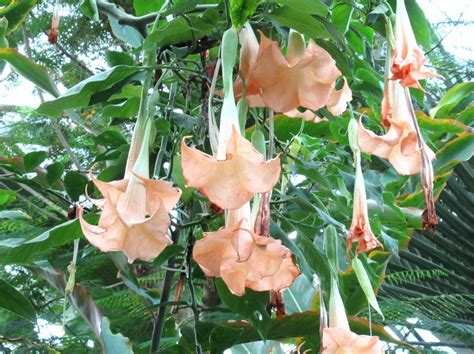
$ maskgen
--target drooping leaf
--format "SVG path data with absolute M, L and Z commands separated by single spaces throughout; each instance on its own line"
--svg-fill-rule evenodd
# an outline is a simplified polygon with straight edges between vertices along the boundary
M 115 334 L 112 333 L 110 327 L 110 322 L 107 317 L 103 317 L 101 323 L 101 341 L 103 348 L 104 353 L 114 353 L 133 354 L 132 346 L 130 340 L 126 337 L 119 333 Z
M 0 210 L 0 219 L 31 219 L 31 217 L 27 214 L 24 212 L 20 210 Z
M 44 67 L 33 62 L 13 48 L 0 48 L 0 61 L 5 60 L 21 75 L 28 80 L 42 89 L 54 96 L 58 96 L 59 92 L 50 78 L 47 71 Z
M 66 191 L 70 198 L 74 201 L 78 201 L 81 195 L 84 195 L 86 186 L 89 180 L 82 174 L 76 171 L 69 171 L 66 175 L 64 179 L 64 183 Z
M 461 111 L 457 109 L 458 104 L 462 102 L 465 97 L 472 96 L 474 93 L 474 82 L 464 82 L 456 85 L 449 90 L 441 99 L 438 103 L 437 106 L 430 110 L 430 117 L 445 117 L 452 113 Z
M 80 5 L 80 9 L 82 13 L 92 20 L 94 21 L 98 21 L 99 19 L 99 14 L 97 5 L 96 0 L 82 0 Z
M 57 162 L 47 166 L 47 172 L 46 179 L 49 185 L 53 185 L 56 182 L 61 178 L 64 171 L 64 166 L 61 162 Z
M 7 206 L 10 203 L 16 199 L 16 193 L 13 191 L 8 190 L 0 189 L 0 208 Z
M 370 281 L 366 271 L 362 263 L 357 256 L 352 261 L 352 266 L 356 275 L 360 285 L 369 303 L 383 318 L 383 314 L 379 306 L 375 295 Z
M 24 165 L 26 172 L 30 172 L 34 170 L 46 159 L 48 155 L 47 152 L 43 151 L 37 151 L 26 154 L 23 158 Z
M 81 108 L 86 107 L 93 103 L 92 99 L 93 95 L 105 91 L 122 83 L 128 79 L 133 75 L 140 71 L 141 68 L 129 66 L 117 66 L 111 69 L 92 76 L 82 81 L 68 90 L 57 98 L 53 100 L 44 102 L 38 107 L 37 112 L 41 114 L 45 114 L 53 117 L 57 117 L 65 110 L 75 108 Z
M 33 306 L 29 300 L 21 293 L 17 290 L 11 285 L 2 279 L 0 279 L 0 308 L 8 311 L 14 314 L 26 319 L 30 321 L 36 321 L 36 312 Z
M 25 20 L 29 13 L 34 7 L 36 4 L 36 0 L 13 0 L 5 4 L 0 5 L 8 5 L 0 8 L 0 16 L 4 16 L 8 21 L 7 34 L 10 34 L 16 30 Z

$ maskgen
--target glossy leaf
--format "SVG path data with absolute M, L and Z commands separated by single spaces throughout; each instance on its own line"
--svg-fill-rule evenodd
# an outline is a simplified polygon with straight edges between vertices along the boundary
M 38 108 L 36 112 L 54 117 L 58 116 L 65 110 L 69 109 L 86 107 L 94 103 L 94 101 L 92 101 L 93 95 L 108 90 L 125 81 L 140 70 L 138 67 L 122 66 L 117 66 L 111 69 L 92 76 L 74 86 L 54 100 L 43 102 Z
M 85 190 L 88 180 L 84 175 L 76 171 L 71 171 L 66 174 L 64 180 L 65 188 L 67 193 L 71 199 L 71 200 L 75 201 L 79 201 L 80 196 L 85 194 Z
M 59 92 L 50 78 L 47 71 L 43 66 L 36 64 L 13 48 L 0 48 L 0 61 L 5 60 L 21 75 L 42 89 L 54 96 L 58 96 Z
M 26 319 L 30 321 L 36 321 L 36 313 L 34 308 L 30 301 L 11 285 L 2 279 L 0 279 L 0 308 L 8 311 L 16 315 Z
M 47 152 L 43 151 L 35 151 L 37 152 L 32 152 L 25 155 L 23 158 L 24 165 L 26 172 L 30 172 L 34 170 L 46 159 L 48 155 Z

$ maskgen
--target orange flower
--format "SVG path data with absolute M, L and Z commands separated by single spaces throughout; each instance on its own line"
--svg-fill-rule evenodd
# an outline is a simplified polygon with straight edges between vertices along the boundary
M 385 92 L 383 112 L 385 112 L 385 117 L 390 127 L 385 135 L 379 136 L 369 130 L 365 129 L 359 120 L 358 140 L 361 151 L 373 155 L 383 158 L 388 159 L 393 166 L 400 175 L 412 175 L 420 172 L 422 164 L 422 160 L 418 142 L 417 132 L 412 120 L 407 97 L 399 83 L 395 82 L 391 82 L 387 85 L 391 86 Z M 429 161 L 433 160 L 435 156 L 432 150 L 426 147 L 426 151 Z
M 196 188 L 212 202 L 223 209 L 239 209 L 257 193 L 264 193 L 272 189 L 279 179 L 280 169 L 280 156 L 268 161 L 256 150 L 252 144 L 239 134 L 233 125 L 231 135 L 227 145 L 226 160 L 220 161 L 196 149 L 186 146 L 186 137 L 182 142 L 181 149 L 183 174 L 188 186 Z
M 424 53 L 417 43 L 410 22 L 405 5 L 404 0 L 397 0 L 396 22 L 395 35 L 395 46 L 391 69 L 393 75 L 391 80 L 400 80 L 401 85 L 407 87 L 412 87 L 424 90 L 417 81 L 432 77 L 440 77 L 440 75 L 429 71 L 424 67 L 425 59 Z
M 376 336 L 358 335 L 347 329 L 337 328 L 325 328 L 323 331 L 323 354 L 373 354 L 384 353 L 384 349 L 382 347 L 378 337 Z
M 148 261 L 154 259 L 171 241 L 167 235 L 170 219 L 168 214 L 179 200 L 182 191 L 175 188 L 168 182 L 149 179 L 149 148 L 151 124 L 151 120 L 147 120 L 144 127 L 136 125 L 130 154 L 140 145 L 139 154 L 127 162 L 127 171 L 131 170 L 128 178 L 107 183 L 96 179 L 91 175 L 91 179 L 104 197 L 98 200 L 89 198 L 102 212 L 98 225 L 92 225 L 86 222 L 83 217 L 83 209 L 79 210 L 79 217 L 82 230 L 88 241 L 103 252 L 116 251 L 123 251 L 131 264 L 137 258 Z M 137 130 L 142 136 L 137 138 Z M 134 169 L 128 168 L 131 163 Z
M 143 178 L 135 174 L 128 180 L 123 180 L 106 183 L 98 180 L 91 176 L 92 181 L 103 195 L 104 199 L 91 201 L 102 210 L 98 225 L 92 225 L 85 221 L 80 210 L 79 217 L 83 233 L 90 243 L 99 248 L 102 252 L 117 251 L 123 251 L 131 264 L 136 258 L 149 261 L 155 258 L 171 241 L 167 235 L 167 231 L 170 224 L 170 219 L 168 214 L 180 198 L 180 191 L 167 182 Z
M 351 332 L 342 300 L 339 291 L 336 280 L 331 277 L 331 285 L 329 309 L 329 327 L 322 330 L 322 354 L 337 354 L 341 353 L 348 354 L 370 354 L 385 353 L 377 336 L 358 335 L 355 333 Z
M 351 250 L 353 242 L 359 242 L 355 253 L 367 252 L 376 247 L 382 247 L 382 245 L 375 237 L 371 229 L 368 214 L 368 210 L 366 193 L 364 179 L 362 172 L 359 145 L 355 142 L 351 141 L 351 147 L 354 151 L 356 168 L 353 203 L 353 213 L 352 222 L 347 240 L 347 253 Z M 356 126 L 355 121 L 351 121 L 349 128 L 349 134 L 354 134 L 354 138 L 358 138 L 354 129 Z
M 300 106 L 314 110 L 327 106 L 335 114 L 340 114 L 345 110 L 347 102 L 351 99 L 351 92 L 346 82 L 341 90 L 335 91 L 336 80 L 341 74 L 330 55 L 323 49 L 310 40 L 306 49 L 302 36 L 296 32 L 292 31 L 290 33 L 286 56 L 283 55 L 278 43 L 267 38 L 264 34 L 260 32 L 260 45 L 248 23 L 239 33 L 241 46 L 240 63 L 240 73 L 245 83 L 245 97 L 250 107 L 268 107 L 277 112 L 289 112 Z M 241 97 L 243 83 L 239 78 L 235 84 L 236 97 Z
M 204 238 L 196 242 L 193 251 L 193 257 L 207 276 L 220 276 L 233 294 L 240 296 L 244 294 L 247 287 L 257 291 L 273 290 L 278 291 L 290 286 L 300 273 L 293 260 L 290 251 L 282 245 L 280 240 L 276 240 L 270 237 L 257 235 L 243 226 L 249 227 L 250 210 L 248 202 L 244 207 L 246 211 L 239 215 L 248 215 L 236 224 L 227 226 L 216 232 L 204 233 Z M 234 222 L 238 215 L 229 218 Z

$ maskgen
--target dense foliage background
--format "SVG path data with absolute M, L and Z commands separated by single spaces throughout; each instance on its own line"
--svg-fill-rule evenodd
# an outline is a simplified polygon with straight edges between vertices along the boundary
M 474 349 L 474 331 L 472 243 L 474 217 L 473 170 L 471 157 L 474 150 L 472 127 L 474 114 L 472 61 L 460 63 L 443 49 L 443 42 L 414 0 L 405 0 L 417 40 L 427 54 L 430 67 L 445 78 L 426 82 L 427 93 L 411 89 L 420 125 L 429 146 L 435 151 L 435 191 L 440 224 L 435 231 L 422 231 L 420 217 L 424 202 L 419 176 L 399 177 L 387 161 L 364 155 L 363 162 L 372 228 L 385 247 L 362 257 L 386 318 L 368 311 L 366 299 L 345 256 L 345 240 L 352 217 L 353 159 L 346 134 L 350 111 L 337 118 L 324 109 L 317 112 L 328 120 L 316 124 L 277 114 L 274 123 L 275 152 L 283 151 L 281 180 L 273 192 L 271 234 L 292 250 L 302 273 L 293 286 L 284 292 L 286 315 L 277 317 L 267 310 L 268 294 L 248 291 L 242 299 L 231 294 L 220 280 L 208 279 L 189 257 L 194 242 L 203 232 L 218 230 L 224 219 L 197 191 L 185 187 L 180 167 L 179 144 L 183 136 L 192 135 L 195 144 L 208 152 L 207 125 L 209 90 L 223 32 L 231 27 L 230 12 L 256 2 L 252 1 L 174 0 L 152 36 L 146 34 L 164 0 L 126 0 L 113 3 L 105 0 L 64 1 L 0 0 L 0 17 L 8 19 L 8 26 L 0 26 L 0 68 L 5 88 L 29 80 L 42 89 L 25 92 L 25 105 L 17 106 L 5 101 L 0 104 L 0 298 L 0 352 L 100 352 L 149 352 L 154 322 L 162 308 L 166 317 L 161 351 L 173 353 L 195 352 L 196 345 L 216 353 L 232 347 L 232 352 L 283 352 L 319 348 L 319 284 L 328 281 L 329 263 L 322 246 L 325 233 L 336 231 L 338 236 L 343 298 L 354 332 L 378 334 L 390 349 L 402 351 L 442 351 L 442 347 Z M 141 66 L 141 49 L 157 45 L 156 79 L 163 75 L 155 119 L 156 134 L 151 161 L 155 177 L 168 179 L 184 190 L 177 212 L 173 214 L 175 245 L 169 246 L 155 261 L 127 264 L 122 254 L 104 254 L 87 243 L 75 218 L 74 202 L 90 207 L 84 195 L 88 170 L 94 163 L 100 179 L 108 181 L 122 178 L 133 124 L 136 118 L 145 68 Z M 352 109 L 356 118 L 363 114 L 365 125 L 382 134 L 380 119 L 386 40 L 384 16 L 390 16 L 396 1 L 361 0 L 270 0 L 258 2 L 255 13 L 249 13 L 251 25 L 284 45 L 291 27 L 328 50 L 353 91 Z M 268 131 L 267 110 L 252 109 L 245 125 L 249 139 L 257 124 Z M 69 265 L 73 258 L 74 240 L 79 240 L 74 292 L 65 299 Z M 61 18 L 58 43 L 50 44 L 47 39 L 54 6 L 59 6 Z M 169 301 L 162 292 L 165 276 L 173 280 Z M 218 117 L 221 98 L 215 95 L 212 108 Z M 428 330 L 440 341 L 430 340 L 422 330 Z

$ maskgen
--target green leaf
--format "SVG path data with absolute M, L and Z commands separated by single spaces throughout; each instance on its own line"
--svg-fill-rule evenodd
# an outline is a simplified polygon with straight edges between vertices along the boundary
M 22 211 L 16 210 L 4 210 L 0 211 L 0 219 L 31 219 L 31 217 L 27 214 Z
M 268 2 L 275 2 L 281 4 L 286 5 L 295 9 L 302 12 L 312 15 L 319 15 L 324 16 L 328 13 L 328 9 L 326 5 L 320 0 L 265 0 Z
M 43 103 L 38 107 L 37 112 L 41 114 L 45 114 L 53 117 L 57 117 L 65 110 L 75 108 L 81 108 L 86 107 L 94 103 L 92 100 L 93 95 L 108 90 L 121 84 L 138 72 L 141 68 L 128 66 L 117 66 L 111 69 L 92 76 L 82 81 L 68 90 L 57 98 Z
M 36 85 L 54 96 L 58 96 L 59 94 L 54 84 L 48 75 L 47 71 L 44 67 L 33 62 L 29 59 L 12 48 L 0 48 L 0 61 L 4 60 L 8 62 L 19 74 Z
M 439 170 L 446 166 L 452 166 L 457 163 L 461 161 L 467 161 L 473 156 L 474 152 L 474 133 L 464 133 L 453 139 L 445 145 L 437 152 L 436 157 L 434 161 L 433 166 L 435 170 Z
M 288 6 L 284 6 L 277 9 L 266 15 L 272 20 L 276 21 L 280 24 L 293 29 L 312 38 L 334 38 L 327 30 L 324 24 L 308 13 L 303 12 L 298 9 Z
M 143 37 L 141 33 L 134 27 L 128 25 L 124 25 L 120 23 L 118 19 L 112 16 L 108 16 L 112 31 L 115 36 L 116 37 L 134 48 L 137 48 L 141 46 L 143 42 Z
M 53 248 L 67 244 L 78 238 L 82 238 L 82 233 L 79 222 L 78 220 L 71 220 L 56 226 L 34 238 L 15 245 L 8 252 L 2 261 L 3 264 L 27 264 L 43 253 Z M 86 215 L 85 218 L 88 222 L 95 222 L 98 218 L 94 215 Z
M 332 23 L 336 26 L 340 33 L 344 35 L 348 30 L 354 8 L 352 5 L 347 4 L 342 2 L 335 3 L 332 11 L 331 18 Z
M 255 148 L 258 151 L 264 156 L 266 156 L 266 152 L 265 137 L 263 133 L 259 130 L 255 130 L 252 134 L 251 139 L 252 144 Z
M 61 162 L 57 162 L 47 166 L 47 172 L 46 179 L 49 185 L 52 185 L 59 180 L 60 180 L 64 171 L 64 166 Z
M 474 94 L 474 82 L 467 82 L 458 84 L 451 88 L 441 99 L 438 103 L 437 106 L 430 110 L 430 117 L 444 117 L 449 115 L 450 113 L 459 112 L 460 110 L 456 109 L 458 104 L 465 98 Z
M 216 277 L 215 281 L 216 287 L 220 298 L 233 312 L 245 316 L 257 329 L 262 339 L 265 339 L 271 322 L 271 318 L 266 309 L 269 298 L 269 292 L 257 292 L 247 288 L 245 294 L 242 296 L 236 296 L 231 293 L 222 279 Z
M 80 5 L 80 9 L 82 13 L 92 20 L 94 21 L 98 21 L 99 19 L 99 14 L 97 5 L 96 0 L 82 0 Z
M 163 5 L 165 1 L 166 0 L 133 0 L 133 6 L 135 10 L 135 14 L 138 16 L 142 16 L 150 13 L 157 12 Z
M 413 30 L 417 43 L 421 45 L 425 50 L 429 50 L 431 47 L 431 41 L 430 28 L 427 20 L 425 16 L 423 11 L 417 3 L 417 1 L 405 1 L 405 4 L 407 11 Z
M 23 160 L 26 172 L 31 172 L 35 170 L 47 157 L 48 156 L 47 152 L 43 151 L 35 151 L 37 152 L 33 152 L 26 154 L 23 158 Z
M 84 194 L 86 186 L 88 182 L 87 177 L 76 171 L 71 171 L 66 174 L 64 179 L 64 183 L 66 191 L 72 201 L 78 201 L 80 196 Z
M 220 353 L 236 344 L 240 336 L 244 329 L 237 328 L 233 328 L 224 326 L 218 326 L 213 329 L 211 333 L 209 338 L 210 346 L 211 351 L 215 351 Z
M 94 137 L 94 140 L 96 144 L 101 145 L 105 147 L 118 147 L 124 144 L 127 144 L 127 141 L 119 131 L 113 130 L 107 130 L 98 135 L 98 136 Z
M 173 158 L 172 174 L 171 175 L 172 179 L 178 186 L 182 190 L 181 200 L 185 203 L 191 200 L 193 193 L 193 188 L 186 187 L 186 182 L 183 174 L 181 162 L 181 157 L 177 153 Z
M 104 353 L 112 353 L 129 354 L 133 354 L 132 346 L 129 338 L 125 337 L 121 333 L 114 334 L 111 332 L 109 319 L 107 317 L 103 317 L 101 323 L 101 340 L 103 347 Z
M 8 2 L 10 3 L 7 6 L 0 8 L 0 16 L 4 16 L 8 20 L 7 35 L 13 33 L 25 20 L 31 10 L 36 4 L 36 0 L 16 0 Z
M 117 104 L 109 105 L 105 106 L 102 113 L 104 117 L 123 118 L 128 118 L 137 115 L 139 108 L 140 98 L 136 97 L 132 97 L 122 102 Z
M 25 297 L 11 285 L 2 279 L 0 279 L 0 308 L 4 309 L 10 312 L 28 320 L 34 322 L 36 319 L 36 313 L 34 308 L 30 301 Z
M 0 208 L 4 207 L 16 199 L 16 193 L 13 191 L 8 190 L 0 189 Z
M 358 280 L 361 287 L 370 305 L 384 318 L 383 314 L 379 306 L 375 295 L 370 281 L 366 271 L 362 263 L 356 256 L 352 261 L 352 268 L 353 268 Z
M 285 306 L 285 310 L 286 314 L 299 313 L 311 310 L 313 306 L 313 301 L 316 294 L 316 291 L 311 282 L 306 276 L 298 276 L 295 281 L 290 288 L 286 289 L 283 293 Z
M 162 16 L 174 15 L 178 15 L 186 13 L 191 11 L 195 9 L 197 5 L 202 1 L 200 0 L 185 0 L 187 1 L 182 1 L 175 4 L 162 13 Z
M 111 50 L 107 50 L 105 53 L 105 61 L 106 59 L 108 65 L 111 67 L 122 65 L 133 66 L 134 64 L 133 58 L 127 53 L 126 52 L 122 52 Z
M 257 5 L 257 0 L 230 0 L 230 15 L 232 23 L 234 28 L 238 29 L 244 26 L 244 25 L 250 18 L 254 13 L 256 9 Z
M 433 119 L 421 112 L 416 112 L 417 119 L 420 127 L 427 130 L 430 130 L 436 133 L 449 133 L 460 134 L 469 131 L 469 127 L 458 121 L 454 119 L 443 119 L 439 118 Z
M 145 40 L 144 45 L 145 49 L 149 49 L 156 45 L 156 47 L 161 47 L 200 39 L 209 34 L 215 29 L 217 24 L 216 21 L 219 15 L 215 9 L 209 9 L 199 16 L 188 16 L 189 23 L 182 17 L 177 17 L 169 22 L 163 27 L 150 34 Z

